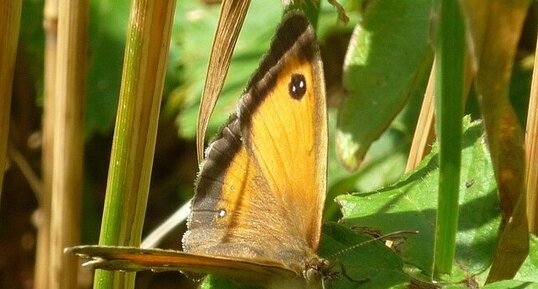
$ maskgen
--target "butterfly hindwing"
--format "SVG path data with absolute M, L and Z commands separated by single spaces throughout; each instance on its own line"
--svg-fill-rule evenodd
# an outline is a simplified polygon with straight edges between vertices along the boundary
M 131 271 L 142 271 L 146 270 L 161 271 L 177 271 L 186 272 L 190 274 L 212 274 L 217 276 L 239 280 L 250 283 L 259 283 L 273 279 L 276 277 L 283 278 L 294 278 L 296 273 L 280 268 L 277 264 L 263 263 L 245 260 L 233 260 L 213 256 L 195 255 L 173 250 L 151 249 L 144 249 L 133 247 L 95 246 L 78 246 L 67 249 L 67 252 L 73 253 L 83 257 L 91 256 L 92 260 L 87 264 L 96 269 Z

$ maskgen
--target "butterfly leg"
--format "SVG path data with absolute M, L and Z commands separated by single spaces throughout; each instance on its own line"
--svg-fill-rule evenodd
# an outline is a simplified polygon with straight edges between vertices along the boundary
M 370 280 L 369 278 L 365 278 L 357 279 L 352 277 L 346 272 L 345 267 L 341 262 L 338 262 L 339 267 L 340 265 L 340 269 L 342 276 L 343 276 L 350 281 L 354 283 L 361 284 L 369 282 Z

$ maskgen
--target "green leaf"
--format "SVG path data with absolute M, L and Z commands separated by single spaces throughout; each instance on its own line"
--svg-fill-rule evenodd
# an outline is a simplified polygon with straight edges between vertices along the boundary
M 401 1 L 397 0 L 376 0 L 367 5 L 365 20 L 357 26 L 349 46 L 344 69 L 344 83 L 349 92 L 348 96 L 340 107 L 336 144 L 339 158 L 347 168 L 355 170 L 360 164 L 368 148 L 381 134 L 402 108 L 420 81 L 427 76 L 427 71 L 433 58 L 428 42 L 429 23 L 431 6 L 431 1 L 424 0 Z
M 414 92 L 406 106 L 386 130 L 371 147 L 365 156 L 360 169 L 355 172 L 350 172 L 344 168 L 338 160 L 336 155 L 335 144 L 336 121 L 337 111 L 329 108 L 329 133 L 328 192 L 323 216 L 325 221 L 341 219 L 340 207 L 333 201 L 337 196 L 351 192 L 375 190 L 393 183 L 400 179 L 405 170 L 410 147 L 427 82 L 426 78 Z
M 323 236 L 320 247 L 319 255 L 329 260 L 335 270 L 340 272 L 339 277 L 331 282 L 328 286 L 335 289 L 356 288 L 367 288 L 371 289 L 380 288 L 393 288 L 407 284 L 410 278 L 403 271 L 403 261 L 396 253 L 379 241 L 371 242 L 367 242 L 373 238 L 364 234 L 360 234 L 342 225 L 334 223 L 328 223 L 323 226 Z M 341 269 L 342 267 L 348 277 L 342 275 Z M 364 282 L 356 282 L 361 279 Z
M 378 191 L 338 196 L 337 201 L 341 205 L 344 219 L 347 223 L 375 228 L 387 232 L 402 230 L 416 230 L 420 233 L 409 237 L 406 243 L 401 246 L 400 252 L 405 262 L 421 269 L 426 275 L 430 275 L 432 267 L 437 196 L 438 173 L 437 146 L 433 147 L 432 151 L 415 171 L 403 176 L 399 182 Z M 469 123 L 469 119 L 465 117 L 460 188 L 460 214 L 455 263 L 457 271 L 449 280 L 456 283 L 484 271 L 491 262 L 495 249 L 500 218 L 494 178 L 488 152 L 479 123 Z

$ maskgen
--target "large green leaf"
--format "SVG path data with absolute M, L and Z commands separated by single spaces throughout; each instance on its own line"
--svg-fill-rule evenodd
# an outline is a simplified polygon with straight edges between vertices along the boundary
M 426 77 L 433 57 L 428 44 L 428 36 L 431 4 L 431 0 L 414 0 L 410 1 L 390 0 L 374 0 L 368 4 L 364 19 L 356 28 L 348 49 L 344 70 L 344 83 L 349 92 L 348 96 L 340 107 L 336 140 L 337 149 L 339 158 L 347 168 L 354 170 L 358 168 L 369 146 L 377 139 L 399 112 L 422 79 Z
M 345 222 L 375 228 L 387 232 L 402 230 L 416 230 L 420 233 L 409 237 L 406 243 L 401 246 L 400 251 L 404 261 L 419 268 L 427 275 L 431 274 L 437 198 L 438 174 L 437 146 L 432 151 L 416 170 L 402 177 L 400 181 L 393 185 L 378 191 L 339 196 L 337 200 L 341 204 Z M 460 190 L 460 210 L 459 231 L 457 237 L 456 268 L 458 268 L 451 281 L 458 282 L 484 271 L 490 265 L 495 249 L 500 218 L 494 178 L 488 152 L 479 123 L 470 124 L 466 117 L 465 127 Z

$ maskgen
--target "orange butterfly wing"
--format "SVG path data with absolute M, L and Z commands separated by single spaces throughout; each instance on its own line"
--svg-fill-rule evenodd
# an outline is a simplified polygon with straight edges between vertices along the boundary
M 319 241 L 321 226 L 321 216 L 326 190 L 327 134 L 326 108 L 322 67 L 313 29 L 303 15 L 293 14 L 286 18 L 280 27 L 270 49 L 239 103 L 237 116 L 233 116 L 206 152 L 206 160 L 202 163 L 188 225 L 189 229 L 183 240 L 185 252 L 238 258 L 268 260 L 281 263 L 283 267 L 302 273 L 305 261 L 315 256 Z

